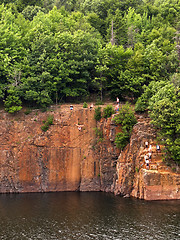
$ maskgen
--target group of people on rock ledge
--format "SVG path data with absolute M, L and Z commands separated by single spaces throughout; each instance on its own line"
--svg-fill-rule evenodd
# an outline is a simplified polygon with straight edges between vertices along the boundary
M 144 158 L 146 166 L 146 169 L 149 169 L 150 163 L 152 159 L 152 153 L 153 153 L 152 149 L 152 145 L 149 145 L 148 141 L 146 141 L 145 144 L 145 148 L 148 149 L 148 152 L 149 153 L 145 154 Z M 156 152 L 159 153 L 160 151 L 160 147 L 157 143 L 156 148 Z

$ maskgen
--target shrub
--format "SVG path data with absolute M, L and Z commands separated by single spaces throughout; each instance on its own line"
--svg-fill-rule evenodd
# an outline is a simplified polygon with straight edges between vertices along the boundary
M 97 122 L 98 121 L 101 119 L 101 107 L 97 107 L 98 108 L 95 108 L 94 118 Z
M 83 108 L 88 108 L 88 104 L 85 102 L 84 101 Z
M 116 124 L 121 124 L 123 129 L 126 131 L 131 133 L 133 127 L 137 122 L 137 121 L 135 117 L 134 112 L 130 106 L 129 103 L 127 103 L 119 110 L 119 114 L 115 116 L 113 120 L 114 120 Z
M 45 121 L 43 126 L 41 126 L 42 131 L 46 132 L 49 128 L 49 126 L 53 124 L 53 116 L 49 115 L 46 121 Z
M 146 100 L 143 99 L 143 95 L 142 97 L 139 97 L 135 105 L 135 111 L 138 112 L 143 112 L 147 109 L 148 105 Z
M 122 128 L 122 132 L 118 133 L 117 134 L 115 138 L 115 142 L 116 146 L 122 150 L 127 144 L 129 141 L 133 126 L 135 125 L 137 121 L 134 114 L 134 111 L 133 111 L 128 103 L 127 103 L 120 109 L 119 114 L 114 117 L 114 120 L 116 124 L 121 124 Z
M 103 117 L 107 119 L 108 118 L 112 116 L 112 114 L 116 113 L 115 112 L 112 106 L 111 105 L 107 105 L 103 110 Z
M 96 138 L 98 139 L 97 142 L 98 143 L 99 142 L 103 142 L 104 138 L 103 137 L 103 131 L 101 129 L 97 128 L 93 129 L 95 130 Z
M 20 111 L 22 108 L 21 103 L 22 105 L 22 102 L 19 97 L 19 96 L 8 95 L 6 99 L 5 101 L 4 99 L 5 110 L 10 113 L 14 113 Z
M 121 133 L 117 133 L 115 139 L 115 143 L 118 149 L 119 148 L 122 150 L 127 144 L 129 140 L 130 135 L 126 132 L 119 132 Z
M 49 115 L 47 119 L 48 124 L 51 125 L 53 124 L 53 116 L 51 115 Z
M 156 82 L 152 81 L 149 85 L 150 86 L 145 86 L 143 87 L 144 91 L 144 92 L 138 99 L 135 105 L 135 111 L 138 112 L 143 112 L 147 109 L 149 105 L 149 101 L 153 95 L 157 93 L 160 89 L 164 87 L 166 83 L 165 81 Z
M 45 124 L 42 126 L 41 127 L 42 131 L 46 132 L 49 128 L 49 125 Z

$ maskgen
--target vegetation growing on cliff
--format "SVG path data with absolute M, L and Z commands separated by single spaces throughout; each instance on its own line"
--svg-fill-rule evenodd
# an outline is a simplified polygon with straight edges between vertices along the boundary
M 115 116 L 114 119 L 113 119 L 116 124 L 120 124 L 122 132 L 117 133 L 115 139 L 116 146 L 121 149 L 122 149 L 126 146 L 129 141 L 133 126 L 137 123 L 137 121 L 135 117 L 134 112 L 128 103 L 127 103 L 121 107 L 119 111 L 118 115 Z
M 169 82 L 164 82 L 154 83 L 152 82 L 149 86 L 145 88 L 145 92 L 142 95 L 138 100 L 136 104 L 136 110 L 142 110 L 149 109 L 149 114 L 153 121 L 151 121 L 154 125 L 159 131 L 159 138 L 162 139 L 162 142 L 165 147 L 166 159 L 172 159 L 178 163 L 180 163 L 180 74 L 174 74 Z
M 6 111 L 11 113 L 19 111 L 23 105 L 34 106 L 45 108 L 50 104 L 77 100 L 85 102 L 93 92 L 102 102 L 104 94 L 114 100 L 117 96 L 122 100 L 137 100 L 136 110 L 141 111 L 149 108 L 154 125 L 160 129 L 167 146 L 167 155 L 179 160 L 179 121 L 179 99 L 178 80 L 173 80 L 175 75 L 179 76 L 180 44 L 180 1 L 176 0 L 153 1 L 129 0 L 124 1 L 106 0 L 68 0 L 64 1 L 56 0 L 45 0 L 32 1 L 21 0 L 7 1 L 0 0 L 0 101 L 4 104 Z
M 96 107 L 95 109 L 94 118 L 97 122 L 98 121 L 101 119 L 102 115 L 101 111 L 101 107 Z
M 99 128 L 95 128 L 94 131 L 95 129 L 96 140 L 97 138 L 97 143 L 100 142 L 102 142 L 104 140 L 103 135 L 103 131 Z
M 83 108 L 88 108 L 88 105 L 85 101 L 83 104 Z
M 49 128 L 51 124 L 52 126 L 53 122 L 53 116 L 50 115 L 48 116 L 46 121 L 44 121 L 44 125 L 41 126 L 42 131 L 46 132 Z
M 112 114 L 116 113 L 115 112 L 113 106 L 109 105 L 107 105 L 103 110 L 103 117 L 107 119 L 108 118 L 112 116 Z

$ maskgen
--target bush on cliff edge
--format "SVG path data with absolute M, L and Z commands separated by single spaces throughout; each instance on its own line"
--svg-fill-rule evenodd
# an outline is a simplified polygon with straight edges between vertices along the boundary
M 122 106 L 120 110 L 118 115 L 115 116 L 113 120 L 114 120 L 116 124 L 120 124 L 121 126 L 122 132 L 118 133 L 117 134 L 115 138 L 115 142 L 116 146 L 122 150 L 127 144 L 129 141 L 130 137 L 133 127 L 137 122 L 136 118 L 135 117 L 134 112 L 128 103 L 127 103 L 123 106 Z

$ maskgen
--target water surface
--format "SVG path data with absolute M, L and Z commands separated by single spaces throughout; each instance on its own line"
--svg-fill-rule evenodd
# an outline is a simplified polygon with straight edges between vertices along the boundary
M 133 199 L 125 199 L 111 194 L 101 193 L 92 193 L 66 192 L 64 193 L 48 193 L 14 194 L 0 194 L 0 239 L 3 240 L 9 239 L 14 240 L 23 240 L 27 239 L 38 240 L 36 239 L 49 240 L 54 239 L 77 240 L 95 239 L 97 240 L 144 239 L 160 239 L 167 240 L 180 239 L 180 201 L 152 201 L 152 202 Z

